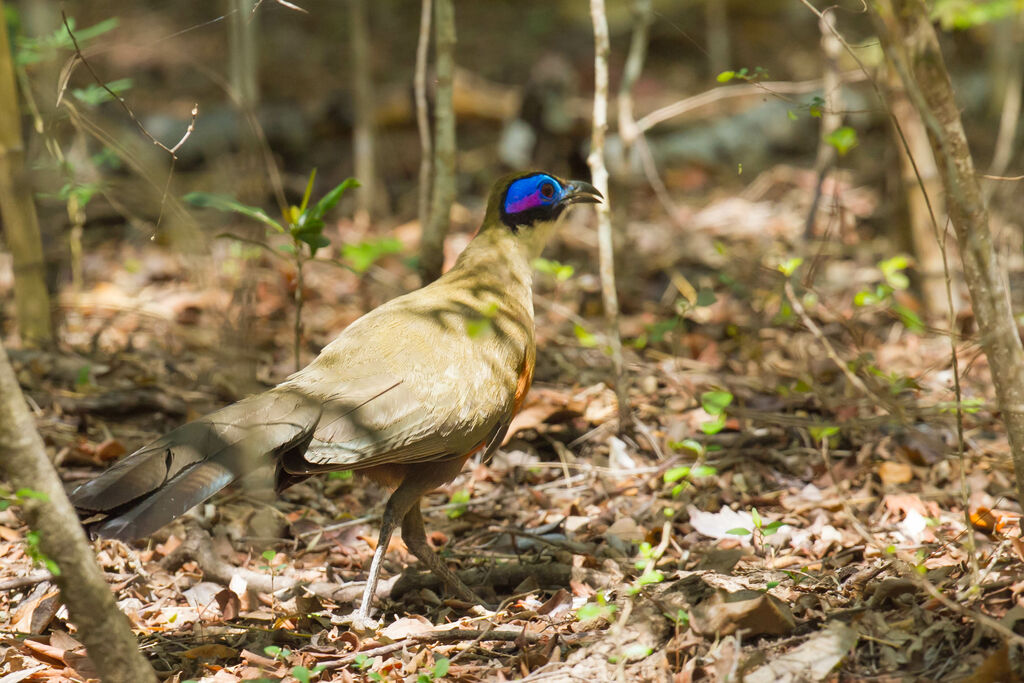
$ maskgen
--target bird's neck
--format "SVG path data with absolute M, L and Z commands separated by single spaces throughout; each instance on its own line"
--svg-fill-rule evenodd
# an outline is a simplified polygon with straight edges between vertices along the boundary
M 467 246 L 445 278 L 459 278 L 466 275 L 480 280 L 492 281 L 510 292 L 517 289 L 529 296 L 532 290 L 533 269 L 532 263 L 543 247 L 543 243 L 537 240 L 515 234 L 508 230 L 500 227 L 483 228 Z

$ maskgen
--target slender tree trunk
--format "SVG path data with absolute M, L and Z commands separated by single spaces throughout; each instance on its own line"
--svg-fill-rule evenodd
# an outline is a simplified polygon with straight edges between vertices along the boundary
M 726 0 L 705 0 L 706 24 L 708 59 L 711 75 L 715 76 L 730 67 L 731 51 Z
M 50 303 L 45 280 L 45 268 L 38 221 L 31 188 L 25 168 L 25 152 L 23 143 L 12 53 L 9 44 L 4 3 L 0 0 L 0 213 L 3 219 L 5 240 L 13 258 L 16 312 L 20 336 L 26 345 L 50 345 L 53 339 Z
M 92 551 L 73 508 L 67 498 L 60 480 L 48 459 L 3 347 L 0 345 L 0 478 L 15 490 L 26 489 L 42 494 L 46 500 L 27 498 L 22 509 L 31 528 L 38 533 L 40 550 L 56 563 L 61 573 L 54 577 L 73 623 L 103 681 L 107 683 L 155 683 L 156 679 L 150 666 L 139 650 L 128 621 L 118 610 L 111 591 L 95 561 Z
M 822 78 L 824 107 L 820 117 L 821 121 L 815 165 L 815 172 L 817 179 L 815 190 L 805 226 L 805 239 L 811 239 L 815 235 L 816 219 L 825 181 L 836 160 L 836 149 L 826 142 L 826 138 L 841 126 L 843 105 L 841 88 L 842 84 L 839 71 L 839 59 L 841 51 L 841 44 L 833 32 L 835 22 L 834 11 L 825 10 L 819 20 L 822 52 L 824 57 Z
M 875 0 L 873 16 L 886 53 L 902 79 L 908 96 L 923 120 L 939 170 L 946 197 L 947 211 L 956 234 L 982 346 L 989 363 L 999 405 L 1005 422 L 1015 468 L 1019 501 L 1024 502 L 1024 351 L 1010 305 L 1009 291 L 996 252 L 983 199 L 950 80 L 924 0 Z
M 421 146 L 421 156 L 419 173 L 418 216 L 422 232 L 428 223 L 429 217 L 431 190 L 432 146 L 426 84 L 426 78 L 431 25 L 432 5 L 431 0 L 422 0 L 420 29 L 417 47 L 414 80 L 414 88 L 418 130 Z
M 424 284 L 433 280 L 441 274 L 444 256 L 443 250 L 444 240 L 449 228 L 451 208 L 455 198 L 455 178 L 456 136 L 453 99 L 454 53 L 456 38 L 453 0 L 434 0 L 435 48 L 435 63 L 436 81 L 434 114 L 435 118 L 433 176 L 431 203 L 428 222 L 423 228 L 420 270 Z
M 947 308 L 944 265 L 940 245 L 936 239 L 932 213 L 928 205 L 929 200 L 939 222 L 943 221 L 942 185 L 935 159 L 924 124 L 895 71 L 889 67 L 889 105 L 900 126 L 910 151 L 909 155 L 899 140 L 897 131 L 892 130 L 899 158 L 901 194 L 906 203 L 910 237 L 917 263 L 915 269 L 919 277 L 925 310 L 932 318 L 941 315 Z
M 372 83 L 372 63 L 369 36 L 370 32 L 369 19 L 366 0 L 350 0 L 352 67 L 354 81 L 355 119 L 353 134 L 353 144 L 355 175 L 360 181 L 360 187 L 356 189 L 357 208 L 356 221 L 369 224 L 378 205 L 378 186 L 376 180 L 374 106 Z
M 1024 12 L 1004 20 L 996 38 L 998 48 L 996 52 L 1002 55 L 993 71 L 993 77 L 1003 82 L 1003 88 L 994 88 L 997 97 L 1002 94 L 1001 99 L 992 98 L 997 102 L 1001 102 L 1000 121 L 993 159 L 989 171 L 991 175 L 1004 175 L 1016 149 L 1016 132 L 1020 117 L 1024 84 L 1024 59 L 1022 55 L 1021 44 L 1024 39 Z
M 614 263 L 614 240 L 611 219 L 608 173 L 604 159 L 609 89 L 608 60 L 610 49 L 609 35 L 604 0 L 591 0 L 590 4 L 595 38 L 595 87 L 591 149 L 588 159 L 594 185 L 604 197 L 604 202 L 596 205 L 598 220 L 599 264 L 603 303 L 608 326 L 608 338 L 613 366 L 613 382 L 618 400 L 619 430 L 624 431 L 631 427 L 631 413 L 619 329 L 619 310 L 616 287 Z

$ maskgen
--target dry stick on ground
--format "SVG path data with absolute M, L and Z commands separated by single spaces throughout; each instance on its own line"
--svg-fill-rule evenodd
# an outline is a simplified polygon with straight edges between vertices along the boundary
M 455 198 L 456 137 L 454 103 L 454 55 L 456 39 L 455 21 L 453 0 L 434 0 L 435 73 L 436 79 L 434 114 L 433 177 L 431 192 L 431 204 L 428 221 L 422 228 L 420 272 L 424 284 L 436 279 L 442 272 L 444 258 L 444 240 L 449 228 L 451 208 Z
M 50 345 L 53 339 L 49 294 L 46 287 L 42 244 L 32 190 L 25 167 L 25 152 L 23 144 L 13 59 L 9 44 L 4 3 L 0 0 L 0 205 L 4 226 L 4 237 L 13 258 L 15 301 L 19 333 L 24 344 L 32 345 Z
M 1014 631 L 999 621 L 982 613 L 968 608 L 950 599 L 916 569 L 917 564 L 911 556 L 899 549 L 893 551 L 890 545 L 879 541 L 870 530 L 866 528 L 852 509 L 845 492 L 841 488 L 833 471 L 828 451 L 828 439 L 821 439 L 821 456 L 848 520 L 867 545 L 874 547 L 883 557 L 894 554 L 898 560 L 895 564 L 902 575 L 933 598 L 948 608 L 966 617 L 995 631 L 1008 640 L 1024 645 L 1024 637 Z M 968 525 L 968 533 L 972 529 Z
M 604 0 L 591 0 L 591 11 L 595 41 L 595 86 L 591 150 L 588 159 L 594 185 L 605 198 L 603 203 L 597 204 L 600 278 L 614 375 L 613 379 L 618 403 L 619 430 L 624 431 L 632 424 L 627 381 L 625 374 L 619 326 L 619 310 L 614 268 L 614 240 L 611 219 L 608 174 L 604 159 L 605 138 L 607 129 L 607 119 L 609 80 L 608 72 L 609 36 Z
M 501 630 L 490 631 L 471 629 L 457 629 L 453 630 L 434 631 L 412 635 L 392 643 L 346 655 L 338 659 L 320 662 L 328 670 L 336 669 L 347 665 L 360 655 L 370 658 L 387 655 L 404 649 L 407 645 L 422 643 L 455 643 L 467 641 L 497 641 L 533 644 L 551 637 L 557 637 L 573 643 L 596 634 L 584 632 L 569 634 L 553 633 L 549 634 L 529 632 L 524 630 L 519 631 Z
M 945 67 L 936 35 L 923 0 L 875 0 L 873 16 L 886 53 L 893 62 L 911 99 L 925 124 L 942 179 L 950 219 L 957 237 L 973 309 L 980 333 L 980 340 L 991 367 L 999 407 L 1003 414 L 1014 463 L 1019 501 L 1024 502 L 1024 352 L 1010 304 L 1009 291 L 999 263 L 989 225 L 989 220 L 948 73 Z
M 31 528 L 39 534 L 39 549 L 59 567 L 59 574 L 54 577 L 73 623 L 102 679 L 108 683 L 157 681 L 153 671 L 139 650 L 128 621 L 118 610 L 109 587 L 94 559 L 92 551 L 76 514 L 65 494 L 62 484 L 46 455 L 43 445 L 5 352 L 0 345 L 0 480 L 7 482 L 16 490 L 27 489 L 38 493 L 46 499 L 30 498 L 23 503 L 23 512 Z

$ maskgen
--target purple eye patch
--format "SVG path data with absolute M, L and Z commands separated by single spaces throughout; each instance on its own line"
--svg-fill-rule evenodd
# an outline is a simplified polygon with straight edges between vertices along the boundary
M 557 201 L 557 197 L 560 193 L 558 184 L 549 176 L 541 174 L 518 179 L 510 185 L 506 195 L 504 208 L 505 214 L 514 214 L 538 207 L 550 205 Z M 550 185 L 549 196 L 544 195 L 543 190 L 545 185 Z

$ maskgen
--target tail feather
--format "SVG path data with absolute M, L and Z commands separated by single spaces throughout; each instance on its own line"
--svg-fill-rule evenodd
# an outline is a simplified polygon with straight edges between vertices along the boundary
M 320 417 L 320 404 L 297 391 L 271 390 L 229 406 L 176 429 L 124 459 L 93 480 L 77 488 L 71 495 L 72 502 L 80 511 L 107 514 L 106 518 L 92 527 L 92 531 L 100 536 L 125 540 L 148 535 L 210 497 L 234 480 L 261 470 L 270 475 L 278 469 L 276 459 L 286 453 L 306 450 Z

